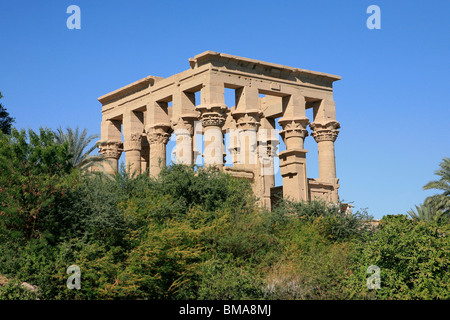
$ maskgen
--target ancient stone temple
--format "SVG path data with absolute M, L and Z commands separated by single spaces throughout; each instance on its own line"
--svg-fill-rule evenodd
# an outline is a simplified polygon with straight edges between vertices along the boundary
M 187 164 L 201 163 L 206 166 L 216 166 L 238 178 L 249 179 L 261 205 L 270 209 L 277 194 L 296 200 L 308 200 L 320 198 L 335 204 L 338 200 L 338 181 L 336 174 L 334 143 L 338 134 L 340 126 L 336 120 L 332 86 L 339 76 L 280 65 L 211 51 L 207 51 L 189 59 L 190 69 L 166 78 L 149 76 L 98 98 L 102 105 L 102 116 L 100 153 L 106 157 L 105 170 L 111 174 L 118 169 L 118 160 L 125 151 L 125 165 L 130 172 L 141 173 L 148 171 L 151 176 L 157 176 L 166 161 L 166 146 L 172 134 L 176 139 L 175 162 Z M 304 141 L 308 134 L 308 125 L 314 140 L 318 143 L 319 179 L 307 178 L 307 152 L 304 148 Z M 226 106 L 224 95 L 225 89 L 233 89 L 235 94 L 235 106 Z M 281 174 L 283 185 L 275 188 L 275 173 L 278 169 Z M 278 153 L 279 135 L 283 140 L 287 150 Z M 311 107 L 313 111 L 313 119 L 307 119 L 306 112 Z M 279 156 L 279 168 L 274 166 L 274 158 Z M 228 150 L 229 164 L 224 160 Z M 282 130 L 277 131 L 277 121 Z

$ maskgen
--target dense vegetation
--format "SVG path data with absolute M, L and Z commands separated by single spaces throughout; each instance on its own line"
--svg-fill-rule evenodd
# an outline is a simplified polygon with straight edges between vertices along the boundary
M 11 117 L 4 106 L 0 103 L 0 132 L 2 132 L 6 134 L 10 134 L 12 126 L 12 125 L 15 121 L 14 118 Z M 1 92 L 0 93 L 0 99 L 4 97 L 3 96 Z
M 450 299 L 450 227 L 440 208 L 439 219 L 409 218 L 405 215 L 385 216 L 375 231 L 366 212 L 342 213 L 340 207 L 318 202 L 308 204 L 283 201 L 271 213 L 257 208 L 248 181 L 235 179 L 217 170 L 176 165 L 164 169 L 156 180 L 144 174 L 130 178 L 123 169 L 113 177 L 100 174 L 88 175 L 82 173 L 83 167 L 75 164 L 72 149 L 67 141 L 55 141 L 54 132 L 42 128 L 39 133 L 13 130 L 10 135 L 0 134 L 0 299 L 350 299 Z M 68 289 L 66 282 L 69 277 L 67 267 L 77 265 L 81 272 L 81 289 Z M 371 264 L 380 267 L 381 289 L 367 288 L 368 268 Z M 38 287 L 37 291 L 31 291 L 20 285 L 23 281 Z

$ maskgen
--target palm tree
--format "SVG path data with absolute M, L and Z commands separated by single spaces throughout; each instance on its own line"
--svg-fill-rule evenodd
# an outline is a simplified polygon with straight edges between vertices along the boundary
M 426 205 L 432 206 L 436 209 L 446 214 L 450 214 L 450 158 L 443 158 L 443 160 L 440 164 L 440 169 L 435 171 L 435 174 L 441 177 L 440 179 L 428 182 L 423 188 L 425 190 L 435 189 L 442 190 L 443 194 L 439 194 L 428 197 L 425 201 Z
M 416 209 L 411 209 L 407 212 L 410 216 L 412 219 L 430 222 L 434 220 L 437 216 L 435 210 L 434 212 L 433 208 L 425 204 L 418 204 L 420 205 L 415 205 Z
M 80 168 L 84 173 L 95 164 L 98 164 L 105 159 L 102 155 L 89 155 L 97 148 L 98 144 L 97 143 L 85 151 L 85 150 L 91 142 L 99 137 L 98 135 L 93 135 L 87 136 L 87 131 L 85 128 L 80 134 L 78 126 L 75 131 L 69 127 L 64 131 L 60 126 L 54 133 L 56 143 L 61 144 L 67 142 L 68 146 L 68 151 L 73 155 L 72 160 L 72 165 L 77 168 Z

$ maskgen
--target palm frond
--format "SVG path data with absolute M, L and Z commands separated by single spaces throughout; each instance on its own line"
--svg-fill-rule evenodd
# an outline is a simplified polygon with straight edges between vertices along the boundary
M 415 205 L 415 209 L 412 209 L 412 208 L 408 211 L 407 212 L 410 216 L 412 219 L 416 219 L 417 220 L 431 222 L 436 215 L 436 212 L 429 206 L 421 204 L 417 205 Z
M 97 143 L 92 146 L 88 148 L 89 144 L 94 140 L 100 136 L 96 134 L 88 136 L 87 129 L 83 129 L 81 133 L 78 126 L 75 130 L 69 127 L 67 127 L 65 132 L 60 126 L 54 133 L 55 141 L 57 144 L 67 143 L 69 153 L 73 154 L 72 155 L 72 162 L 73 166 L 81 169 L 82 170 L 86 170 L 92 166 L 93 164 L 98 163 L 105 158 L 101 155 L 90 155 L 96 149 L 98 145 Z

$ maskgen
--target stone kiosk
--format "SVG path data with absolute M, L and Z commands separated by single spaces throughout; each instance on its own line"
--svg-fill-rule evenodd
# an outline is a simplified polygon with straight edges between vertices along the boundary
M 338 134 L 340 126 L 336 120 L 332 84 L 341 77 L 323 73 L 301 69 L 209 51 L 189 59 L 190 69 L 166 78 L 149 76 L 98 98 L 102 105 L 102 117 L 100 153 L 106 157 L 104 168 L 108 173 L 114 173 L 118 168 L 118 160 L 124 151 L 127 170 L 139 174 L 147 170 L 151 176 L 157 176 L 166 161 L 166 146 L 172 133 L 176 136 L 175 161 L 189 165 L 197 162 L 197 157 L 202 156 L 204 165 L 218 167 L 236 177 L 250 180 L 255 194 L 260 200 L 260 205 L 270 209 L 277 193 L 297 201 L 319 198 L 335 204 L 338 200 L 338 180 L 336 176 L 334 143 Z M 304 140 L 308 135 L 308 125 L 318 146 L 319 179 L 307 179 L 306 156 L 308 151 L 304 149 Z M 225 88 L 235 90 L 236 106 L 226 106 L 224 99 Z M 275 174 L 274 159 L 278 155 L 280 162 L 279 168 L 283 182 L 283 187 L 275 187 Z M 276 129 L 276 120 L 282 129 L 279 133 L 287 149 L 277 154 L 278 136 Z M 226 154 L 224 136 L 228 132 L 228 142 L 232 165 L 224 166 Z M 203 135 L 203 155 L 197 147 L 197 132 Z M 314 119 L 307 119 L 305 111 L 312 107 Z M 200 93 L 200 101 L 196 101 L 196 92 Z

